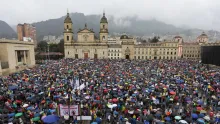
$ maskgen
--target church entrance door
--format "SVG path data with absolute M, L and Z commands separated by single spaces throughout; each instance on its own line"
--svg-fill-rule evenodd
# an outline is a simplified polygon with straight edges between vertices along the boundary
M 126 57 L 126 59 L 130 59 L 129 55 L 126 55 L 125 59 Z
M 78 59 L 78 54 L 75 54 L 75 59 Z
M 88 59 L 88 53 L 84 53 L 84 59 Z
M 94 54 L 94 59 L 97 59 L 98 57 L 98 55 L 96 54 Z

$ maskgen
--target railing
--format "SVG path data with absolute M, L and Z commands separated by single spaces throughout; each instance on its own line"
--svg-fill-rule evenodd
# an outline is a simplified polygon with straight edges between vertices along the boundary
M 2 69 L 6 69 L 10 67 L 9 66 L 8 62 L 1 62 L 1 65 Z

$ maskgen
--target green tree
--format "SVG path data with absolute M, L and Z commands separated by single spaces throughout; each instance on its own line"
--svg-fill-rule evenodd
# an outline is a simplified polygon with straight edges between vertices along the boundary
M 43 52 L 47 51 L 47 45 L 48 45 L 46 41 L 40 41 L 37 45 L 37 49 L 39 52 Z
M 61 52 L 64 56 L 64 39 L 61 39 L 59 44 L 58 45 L 59 52 Z
M 151 40 L 150 38 L 150 43 L 155 43 L 159 42 L 160 37 L 158 36 L 154 36 Z

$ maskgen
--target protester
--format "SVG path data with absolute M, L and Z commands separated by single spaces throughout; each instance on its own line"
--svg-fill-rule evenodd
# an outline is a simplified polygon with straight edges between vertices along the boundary
M 102 60 L 62 59 L 60 60 L 54 60 L 46 61 L 42 64 L 33 68 L 5 76 L 1 77 L 0 81 L 1 85 L 0 96 L 1 107 L 0 114 L 1 123 L 32 123 L 36 124 L 45 123 L 65 123 L 65 120 L 72 119 L 72 123 L 77 123 L 76 116 L 72 117 L 65 116 L 61 117 L 58 109 L 59 104 L 68 105 L 79 105 L 80 110 L 79 115 L 86 116 L 92 116 L 92 123 L 96 124 L 106 123 L 113 124 L 118 123 L 122 124 L 126 123 L 137 124 L 168 123 L 172 124 L 177 123 L 187 124 L 195 122 L 203 124 L 208 123 L 212 124 L 220 122 L 220 75 L 218 66 L 212 69 L 194 60 L 147 60 L 143 61 L 139 60 L 110 60 L 104 59 Z

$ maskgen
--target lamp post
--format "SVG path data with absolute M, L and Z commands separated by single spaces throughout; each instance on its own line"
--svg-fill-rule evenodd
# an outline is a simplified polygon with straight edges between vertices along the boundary
M 48 54 L 48 58 L 50 61 L 49 52 L 49 44 L 47 46 Z
M 79 104 L 80 108 L 80 120 L 81 124 L 82 124 L 82 106 L 81 108 L 82 104 L 81 96 L 81 92 L 80 88 L 79 88 L 80 92 L 80 106 Z M 79 86 L 81 85 L 81 80 L 82 72 L 80 72 L 79 75 Z

